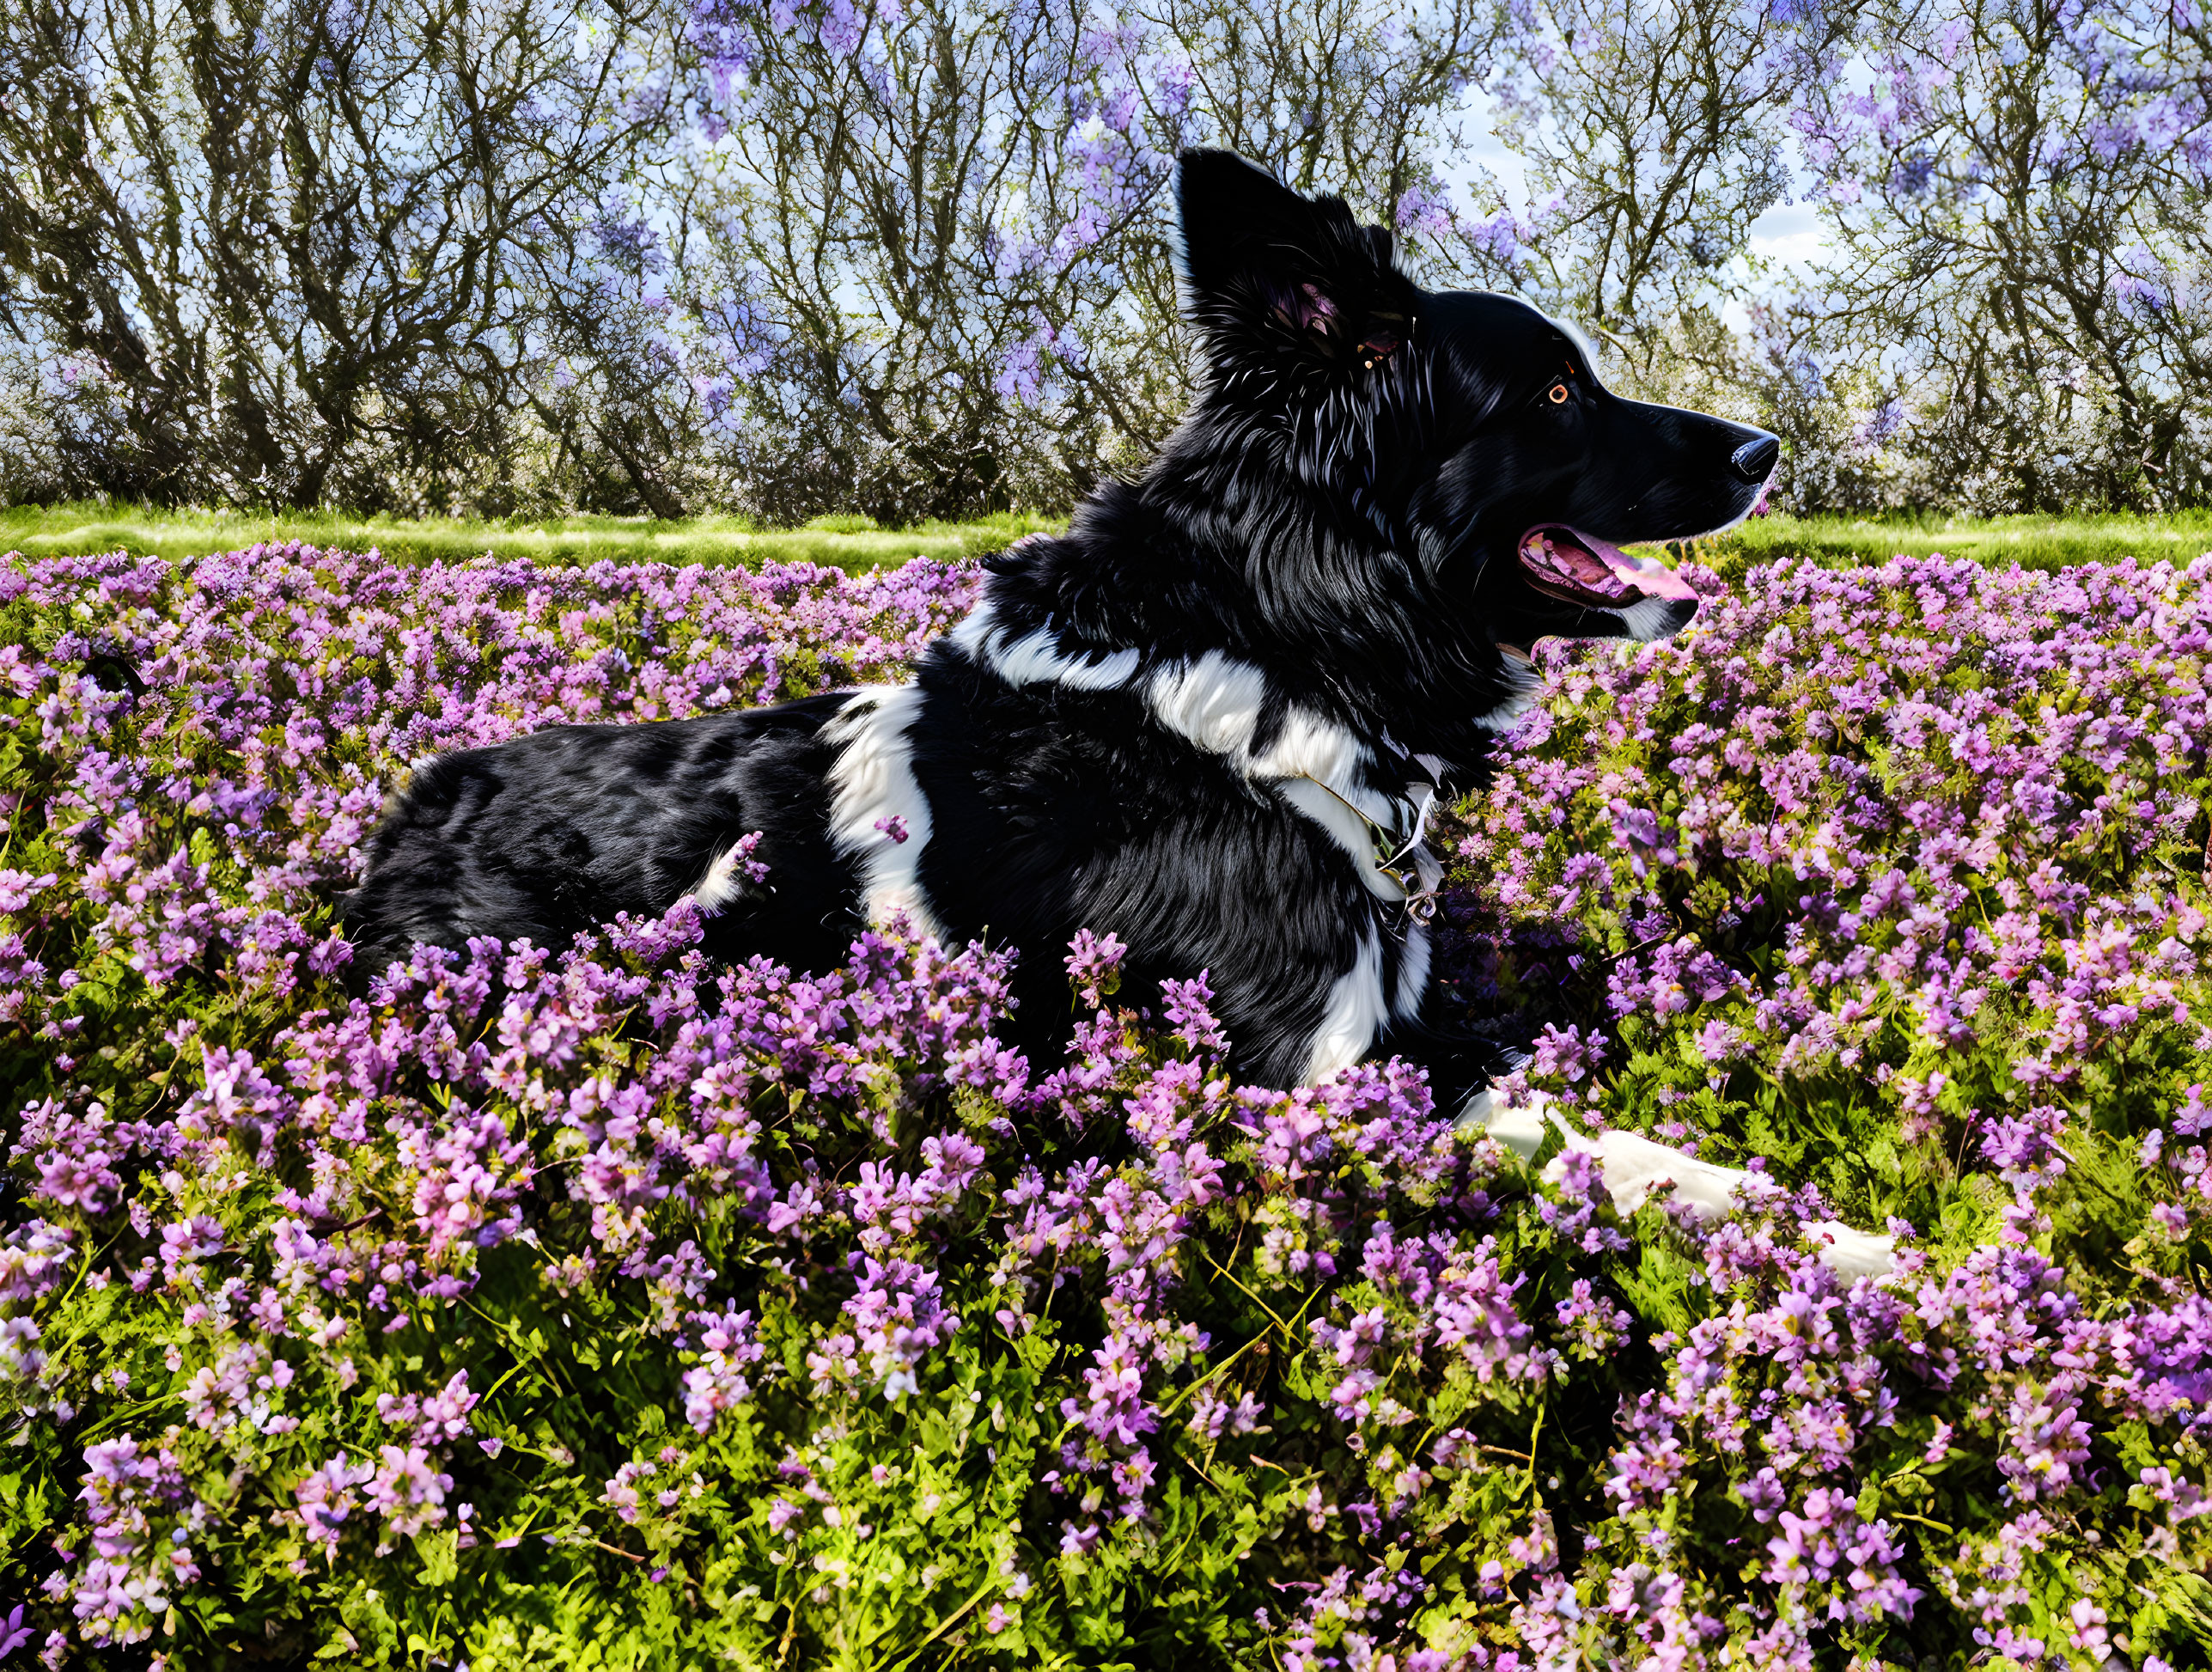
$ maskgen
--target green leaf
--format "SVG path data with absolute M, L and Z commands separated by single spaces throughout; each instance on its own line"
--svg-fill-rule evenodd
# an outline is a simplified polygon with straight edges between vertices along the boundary
M 424 1585 L 442 1586 L 450 1583 L 458 1572 L 458 1531 L 450 1529 L 417 1535 L 412 1541 L 419 1561 L 417 1576 Z

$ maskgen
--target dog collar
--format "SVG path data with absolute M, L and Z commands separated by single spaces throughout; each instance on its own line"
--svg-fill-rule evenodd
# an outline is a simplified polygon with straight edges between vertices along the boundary
M 1393 814 L 1403 814 L 1386 826 L 1319 779 L 1303 772 L 1293 775 L 1315 785 L 1356 817 L 1368 833 L 1375 872 L 1396 886 L 1403 897 L 1409 924 L 1425 927 L 1436 915 L 1443 869 L 1423 847 L 1427 823 L 1435 802 L 1437 789 L 1434 782 L 1409 783 L 1405 796 L 1391 798 Z

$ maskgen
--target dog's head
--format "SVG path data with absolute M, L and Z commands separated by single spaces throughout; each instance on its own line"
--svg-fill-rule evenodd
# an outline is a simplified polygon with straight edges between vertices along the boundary
M 1750 512 L 1779 455 L 1775 436 L 1706 415 L 1622 399 L 1602 386 L 1583 345 L 1569 329 L 1515 298 L 1478 291 L 1425 291 L 1396 268 L 1389 231 L 1359 224 L 1339 198 L 1306 198 L 1231 152 L 1185 153 L 1178 174 L 1185 301 L 1210 374 L 1193 421 L 1264 436 L 1313 516 L 1326 520 L 1333 506 L 1417 570 L 1418 586 L 1508 654 L 1543 637 L 1657 638 L 1679 630 L 1696 613 L 1696 595 L 1669 569 L 1628 558 L 1621 546 L 1696 538 L 1728 527 Z

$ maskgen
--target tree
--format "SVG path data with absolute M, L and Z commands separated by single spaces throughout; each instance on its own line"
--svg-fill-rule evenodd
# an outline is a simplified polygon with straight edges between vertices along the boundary
M 891 522 L 1009 506 L 1060 507 L 1162 439 L 1198 375 L 1181 333 L 1162 186 L 1179 147 L 1229 145 L 1396 229 L 1401 258 L 1427 282 L 1511 289 L 1590 331 L 1628 388 L 1755 418 L 1786 437 L 1785 496 L 1798 506 L 2177 504 L 2210 496 L 2212 78 L 2204 20 L 2161 0 L 21 0 L 0 14 L 0 421 L 15 431 L 0 488 L 405 510 L 674 511 L 732 502 L 778 521 L 860 509 Z M 1749 232 L 1764 209 L 1809 188 L 1831 226 L 1831 259 L 1788 284 L 1752 256 Z M 1486 129 L 1516 155 L 1511 188 L 1474 161 Z
M 711 150 L 699 191 L 686 203 L 682 258 L 691 308 L 718 357 L 706 375 L 767 444 L 751 491 L 789 516 L 856 493 L 880 516 L 941 514 L 1012 501 L 1063 503 L 1116 462 L 1156 444 L 1179 411 L 1188 386 L 1162 190 L 1174 151 L 1189 143 L 1228 143 L 1278 168 L 1296 184 L 1345 188 L 1385 219 L 1410 181 L 1426 177 L 1459 95 L 1492 36 L 1488 5 L 1447 0 L 1393 19 L 1354 0 L 1277 0 L 1254 8 L 1172 0 L 1119 9 L 938 0 L 899 4 L 715 5 L 703 15 Z
M 1800 308 L 1798 332 L 1808 349 L 1843 364 L 1890 363 L 1898 393 L 1889 424 L 1950 479 L 1948 492 L 1992 508 L 2053 509 L 2085 503 L 2154 508 L 2201 502 L 2212 486 L 2205 390 L 2212 382 L 2212 236 L 2207 233 L 2207 185 L 2212 182 L 2212 38 L 2198 9 L 2140 0 L 1884 0 L 1868 16 L 1870 75 L 1832 82 L 1800 113 L 1809 160 L 1822 174 L 1836 255 L 1822 275 L 1826 295 Z
M 1797 101 L 1831 76 L 1837 46 L 1849 39 L 1851 9 L 1781 0 L 1638 0 L 1626 6 L 1581 0 L 1545 0 L 1496 83 L 1502 138 L 1526 164 L 1524 226 L 1508 253 L 1485 224 L 1462 235 L 1471 257 L 1498 277 L 1604 336 L 1632 365 L 1648 369 L 1651 349 L 1672 321 L 1745 291 L 1754 276 L 1745 265 L 1750 226 L 1790 185 L 1788 117 Z
M 644 10 L 558 0 L 26 0 L 1 12 L 0 200 L 0 321 L 58 365 L 61 446 L 77 479 L 110 491 L 293 505 L 435 503 L 511 459 L 528 388 L 551 333 L 588 333 L 606 312 L 591 270 L 599 201 L 631 168 L 643 141 L 667 130 L 669 43 Z M 655 499 L 642 466 L 637 490 Z

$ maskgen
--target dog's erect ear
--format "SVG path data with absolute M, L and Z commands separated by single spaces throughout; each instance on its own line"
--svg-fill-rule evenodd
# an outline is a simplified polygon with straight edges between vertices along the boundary
M 1412 286 L 1395 268 L 1389 231 L 1360 224 L 1341 198 L 1328 193 L 1309 199 L 1282 184 L 1263 168 L 1230 151 L 1203 150 L 1184 152 L 1179 161 L 1177 186 L 1186 311 L 1218 362 L 1253 351 L 1313 357 L 1326 363 L 1372 362 L 1395 351 L 1410 330 Z

